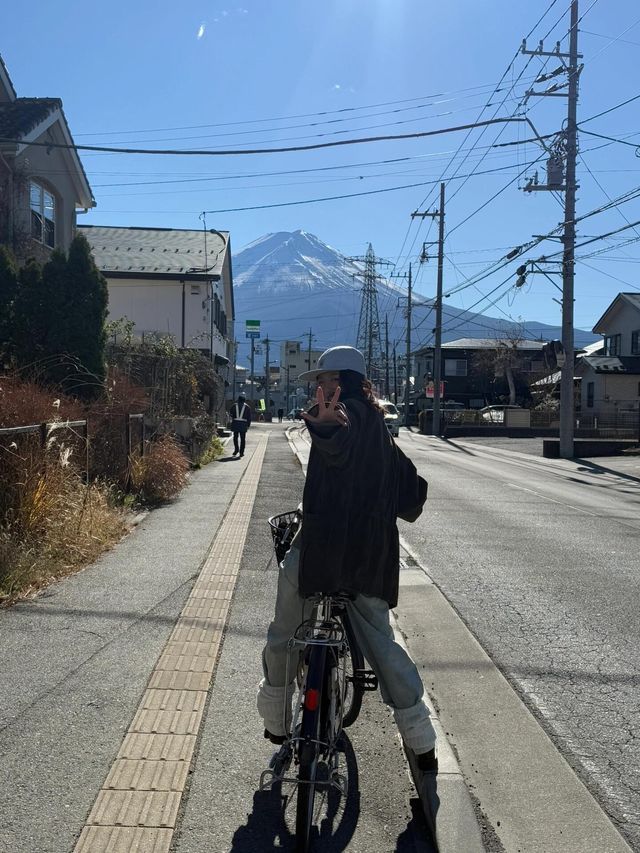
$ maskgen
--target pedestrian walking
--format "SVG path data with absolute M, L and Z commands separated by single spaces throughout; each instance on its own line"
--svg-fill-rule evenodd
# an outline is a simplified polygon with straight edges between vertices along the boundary
M 274 618 L 270 625 L 263 654 L 264 677 L 259 686 L 258 709 L 265 726 L 265 737 L 277 743 L 283 741 L 283 705 L 293 693 L 294 683 L 286 684 L 288 645 L 305 607 L 305 597 L 318 592 L 346 591 L 355 597 L 347 604 L 357 642 L 377 677 L 383 700 L 392 708 L 399 731 L 423 771 L 437 772 L 436 736 L 424 698 L 424 688 L 416 666 L 405 649 L 395 641 L 388 611 L 397 604 L 399 581 L 399 540 L 397 516 L 413 522 L 420 514 L 427 495 L 427 484 L 390 436 L 366 375 L 363 353 L 350 346 L 336 346 L 322 353 L 315 369 L 301 374 L 299 382 L 317 382 L 316 405 L 304 416 L 312 440 L 303 497 L 302 523 L 281 565 Z M 296 675 L 296 662 L 290 657 L 288 673 Z
M 251 410 L 247 403 L 244 395 L 239 395 L 237 402 L 232 406 L 230 414 L 232 420 L 231 427 L 233 434 L 233 440 L 234 446 L 233 457 L 239 454 L 240 458 L 244 455 L 246 438 L 246 433 L 251 424 Z
M 278 408 L 277 413 L 278 418 L 278 422 L 281 423 L 283 422 L 284 410 L 283 408 Z

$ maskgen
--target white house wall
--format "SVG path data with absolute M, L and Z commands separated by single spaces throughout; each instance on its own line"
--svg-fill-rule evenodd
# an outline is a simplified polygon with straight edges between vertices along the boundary
M 640 377 L 636 375 L 611 375 L 599 373 L 589 370 L 584 373 L 581 384 L 581 410 L 583 414 L 593 413 L 600 415 L 626 411 L 637 411 L 640 403 L 639 393 Z M 588 394 L 588 386 L 589 382 L 594 382 L 594 396 L 593 407 L 589 408 L 587 404 Z
M 162 282 L 131 279 L 115 279 L 107 277 L 109 297 L 109 322 L 125 318 L 135 323 L 134 335 L 139 338 L 144 333 L 155 332 L 171 336 L 177 346 L 182 346 L 183 283 L 174 281 Z M 191 348 L 209 349 L 210 316 L 205 283 L 184 282 L 184 345 Z M 226 356 L 226 346 L 223 340 L 216 341 L 214 335 L 214 352 Z

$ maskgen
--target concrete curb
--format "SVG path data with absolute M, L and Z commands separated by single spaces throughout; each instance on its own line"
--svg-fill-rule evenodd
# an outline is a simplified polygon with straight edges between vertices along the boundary
M 484 853 L 485 849 L 466 781 L 429 696 L 425 693 L 425 701 L 429 708 L 433 724 L 437 734 L 438 775 L 436 780 L 431 774 L 425 774 L 417 765 L 415 755 L 412 750 L 403 745 L 413 780 L 421 802 L 426 821 L 439 853 Z M 392 611 L 392 623 L 396 641 L 410 653 L 406 640 L 399 626 L 396 614 Z

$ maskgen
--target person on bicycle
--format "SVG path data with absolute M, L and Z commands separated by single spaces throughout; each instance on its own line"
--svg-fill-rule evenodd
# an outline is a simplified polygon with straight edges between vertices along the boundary
M 283 707 L 293 694 L 294 683 L 286 684 L 288 642 L 303 618 L 307 618 L 312 605 L 304 598 L 318 592 L 348 592 L 354 597 L 347 606 L 357 642 L 377 677 L 383 701 L 392 708 L 397 727 L 423 770 L 437 772 L 436 735 L 424 697 L 424 687 L 415 663 L 395 639 L 388 612 L 397 604 L 399 581 L 399 536 L 396 522 L 401 504 L 402 517 L 413 522 L 418 516 L 426 499 L 427 485 L 390 436 L 366 375 L 363 353 L 350 346 L 335 346 L 322 353 L 315 369 L 301 374 L 299 381 L 317 381 L 316 405 L 304 417 L 312 440 L 303 495 L 302 523 L 281 565 L 274 618 L 270 625 L 263 654 L 263 675 L 258 694 L 258 709 L 265 726 L 265 736 L 277 744 L 285 739 Z M 288 672 L 293 680 L 298 665 L 290 658 Z

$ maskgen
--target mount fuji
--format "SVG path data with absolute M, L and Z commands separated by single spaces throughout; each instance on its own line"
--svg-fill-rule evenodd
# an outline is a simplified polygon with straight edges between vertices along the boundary
M 244 337 L 245 320 L 261 320 L 261 338 L 268 336 L 273 343 L 270 360 L 273 365 L 279 361 L 279 343 L 285 340 L 301 340 L 306 348 L 311 331 L 313 349 L 323 349 L 336 344 L 356 344 L 362 296 L 362 273 L 365 265 L 351 260 L 307 231 L 267 233 L 233 255 L 234 296 L 236 324 L 235 331 L 239 345 L 238 364 L 244 364 L 251 345 Z M 466 338 L 496 337 L 513 329 L 515 324 L 508 320 L 452 308 L 445 304 L 443 311 L 443 342 Z M 377 281 L 379 319 L 383 343 L 386 317 L 390 348 L 394 341 L 403 342 L 398 349 L 404 351 L 406 291 L 390 280 L 382 278 Z M 412 301 L 412 349 L 431 344 L 434 321 L 433 299 L 414 294 Z M 550 340 L 561 336 L 561 328 L 529 321 L 517 325 L 526 338 Z M 575 329 L 576 346 L 583 346 L 597 339 L 589 332 Z

